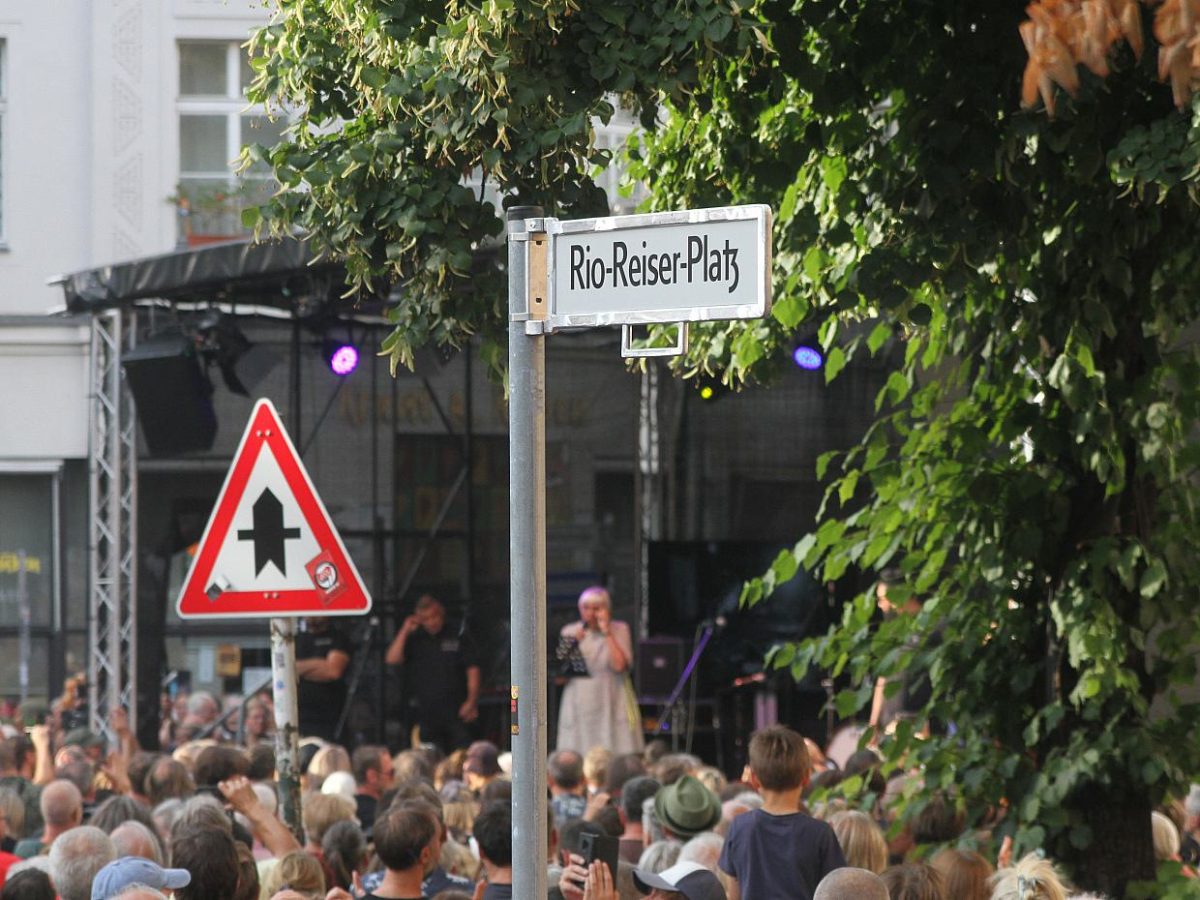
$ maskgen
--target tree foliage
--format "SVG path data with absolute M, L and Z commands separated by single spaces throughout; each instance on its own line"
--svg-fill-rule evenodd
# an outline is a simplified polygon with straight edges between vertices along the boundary
M 924 666 L 932 675 L 935 718 L 955 725 L 953 736 L 919 740 L 906 725 L 882 744 L 893 763 L 922 767 L 927 790 L 953 787 L 975 820 L 1007 803 L 1001 830 L 1068 863 L 1081 883 L 1120 896 L 1129 880 L 1153 875 L 1148 809 L 1200 770 L 1200 716 L 1192 697 L 1198 629 L 1196 442 L 1200 364 L 1192 334 L 1198 315 L 1196 109 L 1176 110 L 1150 59 L 1117 47 L 1104 80 L 1080 70 L 1075 97 L 1059 98 L 1056 118 L 1021 109 L 1021 9 L 1010 2 L 794 0 L 594 3 L 502 0 L 450 5 L 380 0 L 290 0 L 254 44 L 262 55 L 255 92 L 302 108 L 292 140 L 267 153 L 285 188 L 268 214 L 277 225 L 309 230 L 346 258 L 358 286 L 396 279 L 408 285 L 387 348 L 399 361 L 424 340 L 452 341 L 499 324 L 499 277 L 476 253 L 499 229 L 493 213 L 460 180 L 477 169 L 502 192 L 568 217 L 597 211 L 591 117 L 610 115 L 615 94 L 640 113 L 648 130 L 632 151 L 632 175 L 648 182 L 656 209 L 764 201 L 775 209 L 775 307 L 768 321 L 699 326 L 681 371 L 720 373 L 729 382 L 768 377 L 797 333 L 819 326 L 831 378 L 861 355 L 891 350 L 902 360 L 877 398 L 878 418 L 859 446 L 821 461 L 830 488 L 816 528 L 744 592 L 752 604 L 803 565 L 829 578 L 895 564 L 927 601 L 920 616 L 874 625 L 872 596 L 859 597 L 826 637 L 775 649 L 771 664 L 801 674 L 817 663 L 850 684 L 835 700 L 842 716 L 866 707 L 874 678 Z M 920 640 L 937 626 L 947 638 L 936 645 Z
M 476 3 L 409 0 L 280 0 L 273 22 L 254 36 L 249 49 L 257 75 L 249 97 L 293 118 L 286 141 L 272 148 L 249 147 L 246 162 L 266 158 L 283 188 L 263 212 L 273 229 L 300 230 L 346 261 L 353 289 L 383 294 L 394 284 L 404 285 L 404 300 L 389 313 L 396 328 L 383 346 L 395 362 L 411 364 L 413 348 L 430 342 L 457 345 L 475 331 L 490 337 L 502 321 L 504 280 L 496 257 L 482 252 L 499 235 L 502 223 L 482 187 L 501 197 L 544 205 L 548 215 L 575 217 L 607 213 L 606 198 L 592 178 L 611 155 L 596 147 L 593 123 L 612 118 L 615 98 L 652 123 L 663 97 L 682 99 L 696 86 L 699 70 L 717 58 L 746 58 L 757 42 L 752 29 L 739 27 L 735 4 L 726 0 L 630 0 L 593 4 L 564 0 L 486 0 Z M 252 210 L 247 223 L 259 224 L 259 211 Z
M 1148 809 L 1197 771 L 1197 708 L 1185 690 L 1196 682 L 1196 473 L 1197 353 L 1189 332 L 1197 320 L 1195 134 L 1192 117 L 1175 111 L 1148 64 L 1120 51 L 1105 82 L 1081 72 L 1077 99 L 1061 103 L 1056 121 L 1020 110 L 1019 10 L 1008 4 L 806 2 L 766 11 L 778 56 L 770 67 L 727 66 L 704 83 L 705 108 L 678 109 L 642 154 L 660 204 L 681 206 L 726 197 L 775 203 L 778 304 L 771 324 L 713 327 L 696 345 L 694 366 L 712 365 L 737 378 L 773 356 L 771 341 L 813 317 L 821 319 L 834 370 L 902 335 L 905 359 L 878 396 L 879 417 L 860 446 L 821 463 L 831 485 L 818 526 L 744 595 L 751 604 L 801 564 L 834 579 L 849 571 L 899 565 L 912 590 L 929 599 L 919 617 L 873 627 L 874 598 L 861 596 L 829 636 L 776 651 L 772 662 L 800 674 L 816 663 L 849 678 L 836 703 L 843 716 L 867 707 L 875 675 L 896 677 L 914 665 L 932 672 L 935 718 L 956 725 L 953 737 L 919 741 L 906 726 L 883 745 L 891 759 L 921 766 L 928 789 L 956 787 L 977 820 L 1006 802 L 1019 848 L 1044 847 L 1086 883 L 1120 895 L 1129 879 L 1151 876 Z M 936 626 L 948 637 L 935 647 L 917 640 Z

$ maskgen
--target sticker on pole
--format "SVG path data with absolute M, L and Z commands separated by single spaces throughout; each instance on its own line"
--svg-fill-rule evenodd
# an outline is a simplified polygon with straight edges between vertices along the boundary
M 271 402 L 262 398 L 255 406 L 176 604 L 182 618 L 327 616 L 363 614 L 370 610 L 372 601 Z

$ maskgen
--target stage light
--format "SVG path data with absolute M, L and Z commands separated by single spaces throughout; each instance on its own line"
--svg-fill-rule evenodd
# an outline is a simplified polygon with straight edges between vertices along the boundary
M 812 371 L 820 369 L 824 363 L 824 356 L 819 347 L 812 343 L 803 343 L 796 346 L 792 353 L 792 358 L 796 365 L 805 370 Z
M 215 362 L 228 389 L 232 392 L 248 397 L 279 362 L 279 357 L 265 345 L 251 343 L 237 325 L 235 317 L 226 315 L 215 309 L 208 311 L 198 319 L 195 326 L 200 340 L 200 348 L 206 363 Z
M 330 368 L 334 374 L 344 377 L 352 373 L 357 367 L 359 360 L 359 353 L 353 345 L 345 343 L 335 343 L 330 345 L 327 358 Z
M 708 375 L 701 375 L 695 379 L 695 388 L 700 400 L 706 404 L 714 403 L 720 400 L 729 390 L 722 384 L 718 378 Z

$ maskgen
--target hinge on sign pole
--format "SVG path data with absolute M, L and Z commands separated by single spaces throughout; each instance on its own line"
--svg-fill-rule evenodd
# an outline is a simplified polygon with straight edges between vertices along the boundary
M 526 333 L 530 335 L 543 333 L 548 313 L 548 262 L 549 240 L 545 231 L 531 231 L 528 236 L 528 275 L 527 279 L 528 293 L 528 318 L 526 322 Z
M 682 355 L 688 351 L 688 333 L 689 323 L 682 322 L 677 324 L 677 336 L 675 344 L 665 347 L 637 348 L 633 347 L 633 326 L 629 324 L 623 324 L 621 334 L 621 354 L 623 358 L 671 357 Z

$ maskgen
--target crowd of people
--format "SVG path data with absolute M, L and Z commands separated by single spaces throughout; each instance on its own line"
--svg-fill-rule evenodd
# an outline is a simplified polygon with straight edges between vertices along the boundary
M 247 729 L 245 744 L 214 736 L 183 740 L 171 753 L 139 751 L 122 715 L 113 718 L 116 748 L 81 728 L 56 732 L 50 723 L 21 731 L 7 724 L 0 751 L 0 900 L 153 900 L 172 895 L 180 900 L 347 900 L 511 898 L 514 865 L 546 865 L 551 898 L 570 900 L 789 898 L 911 900 L 1053 900 L 1077 897 L 1050 861 L 1035 854 L 993 862 L 991 834 L 964 831 L 952 798 L 937 798 L 910 820 L 892 821 L 887 798 L 903 791 L 903 778 L 885 783 L 875 753 L 862 749 L 836 765 L 816 745 L 785 726 L 770 726 L 751 737 L 748 766 L 736 781 L 690 754 L 673 753 L 658 739 L 639 752 L 558 748 L 547 759 L 549 839 L 543 860 L 512 859 L 510 756 L 484 740 L 445 754 L 429 744 L 393 753 L 377 744 L 348 749 L 317 738 L 302 741 L 302 836 L 293 835 L 277 815 L 274 749 L 266 734 Z M 1164 858 L 1179 858 L 1200 828 L 1199 789 L 1183 806 L 1182 830 L 1167 813 L 1154 813 L 1155 844 Z M 813 791 L 851 775 L 874 783 L 878 805 L 863 810 L 813 799 Z M 186 728 L 202 730 L 220 716 L 217 700 L 199 692 L 180 705 Z
M 953 795 L 936 794 L 918 810 L 899 812 L 919 772 L 886 774 L 872 749 L 824 748 L 781 724 L 761 729 L 749 739 L 746 765 L 735 780 L 692 754 L 673 752 L 660 738 L 645 745 L 624 704 L 631 650 L 628 628 L 612 620 L 608 593 L 592 588 L 580 598 L 581 619 L 561 631 L 577 670 L 557 748 L 547 757 L 547 845 L 542 859 L 512 859 L 511 756 L 487 741 L 468 742 L 479 688 L 475 661 L 446 629 L 441 604 L 423 601 L 389 648 L 389 662 L 417 664 L 454 685 L 426 686 L 419 697 L 423 741 L 398 751 L 373 743 L 350 748 L 311 733 L 300 741 L 302 828 L 295 834 L 278 814 L 271 697 L 251 697 L 232 718 L 217 698 L 199 691 L 164 700 L 160 752 L 140 750 L 122 710 L 111 717 L 112 743 L 79 725 L 82 684 L 75 678 L 47 716 L 34 709 L 11 709 L 0 727 L 0 900 L 410 900 L 508 900 L 516 868 L 545 865 L 549 900 L 776 900 L 1084 900 L 1036 850 L 1015 859 L 1001 819 L 968 829 Z M 1194 865 L 1200 856 L 1200 790 L 1198 786 L 1187 799 L 1152 815 L 1158 857 Z M 344 669 L 348 648 L 319 627 L 308 671 Z M 861 786 L 859 809 L 826 789 L 852 777 Z

